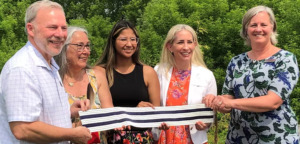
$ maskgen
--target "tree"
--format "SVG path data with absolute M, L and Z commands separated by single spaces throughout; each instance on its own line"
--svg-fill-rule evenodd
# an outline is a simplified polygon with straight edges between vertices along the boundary
M 1 39 L 0 48 L 1 46 L 0 53 L 0 66 L 1 70 L 7 60 L 18 50 L 26 43 L 26 39 L 27 37 L 24 30 L 25 23 L 24 22 L 24 12 L 29 5 L 30 1 L 29 0 L 23 1 L 19 1 L 3 0 L 1 1 L 0 2 L 0 41 Z
M 172 26 L 180 23 L 187 24 L 193 27 L 197 33 L 199 43 L 204 54 L 205 61 L 209 69 L 213 71 L 217 81 L 217 85 L 220 93 L 225 77 L 225 70 L 229 62 L 232 57 L 241 53 L 249 51 L 250 47 L 245 46 L 243 41 L 239 34 L 241 27 L 242 18 L 245 12 L 252 7 L 258 5 L 265 5 L 272 8 L 276 16 L 278 33 L 279 33 L 277 46 L 283 49 L 293 52 L 300 63 L 300 31 L 299 27 L 300 23 L 300 0 L 287 0 L 283 1 L 279 0 L 95 0 L 91 1 L 87 0 L 53 0 L 63 5 L 66 15 L 67 21 L 69 25 L 83 26 L 88 30 L 90 39 L 93 45 L 89 62 L 93 65 L 101 56 L 109 34 L 113 25 L 122 18 L 127 19 L 137 26 L 140 35 L 141 49 L 141 58 L 143 62 L 149 65 L 154 66 L 159 62 L 160 54 L 164 40 L 168 31 Z M 0 66 L 1 70 L 6 61 L 27 42 L 27 37 L 24 31 L 24 16 L 26 8 L 35 0 L 25 0 L 21 1 L 5 0 L 0 0 Z M 300 87 L 298 83 L 291 95 L 291 105 L 297 116 L 300 121 Z M 224 143 L 227 130 L 229 115 L 218 114 L 218 119 L 220 122 L 218 133 L 219 132 L 220 143 Z M 212 142 L 213 130 L 212 128 L 209 133 L 209 142 Z

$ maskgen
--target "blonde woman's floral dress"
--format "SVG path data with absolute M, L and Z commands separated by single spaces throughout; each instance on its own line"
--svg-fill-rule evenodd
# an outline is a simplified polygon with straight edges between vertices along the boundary
M 190 82 L 191 70 L 179 70 L 175 68 L 174 68 L 172 72 L 172 75 L 167 93 L 167 95 L 166 106 L 170 106 L 187 105 L 188 101 L 188 96 L 189 86 Z M 161 144 L 193 144 L 190 133 L 189 126 L 190 125 L 184 125 L 180 126 L 172 126 L 167 130 L 166 131 L 162 130 L 161 133 L 158 143 Z
M 276 93 L 283 101 L 282 105 L 275 110 L 260 113 L 256 112 L 248 112 L 235 109 L 232 109 L 231 113 L 231 118 L 227 136 L 227 144 L 273 144 L 298 144 L 299 138 L 297 134 L 298 130 L 298 126 L 296 117 L 290 106 L 290 95 L 298 80 L 299 76 L 299 71 L 297 61 L 295 55 L 290 52 L 283 50 L 281 50 L 269 58 L 257 61 L 249 59 L 247 52 L 234 57 L 230 62 L 226 71 L 227 75 L 223 86 L 222 93 L 232 95 L 235 99 L 250 98 L 264 96 L 270 91 Z
M 86 72 L 88 76 L 89 81 L 95 96 L 94 100 L 91 106 L 92 108 L 93 109 L 97 109 L 101 108 L 101 104 L 98 97 L 98 91 L 97 82 L 94 71 L 91 69 L 86 69 Z M 107 142 L 105 135 L 106 135 L 105 132 L 93 132 L 92 135 L 92 139 L 88 141 L 88 144 L 106 144 Z M 77 97 L 73 96 L 69 93 L 68 94 L 68 99 L 70 104 L 73 104 L 74 101 L 79 100 L 87 99 L 87 95 L 85 95 Z M 79 123 L 75 123 L 75 126 L 80 125 Z

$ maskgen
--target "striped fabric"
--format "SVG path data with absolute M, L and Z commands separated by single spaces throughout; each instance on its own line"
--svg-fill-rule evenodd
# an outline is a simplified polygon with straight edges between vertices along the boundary
M 159 127 L 163 121 L 170 126 L 185 125 L 194 124 L 198 121 L 201 121 L 205 123 L 213 123 L 213 112 L 210 108 L 206 108 L 204 104 L 198 104 L 196 105 L 173 106 L 163 107 L 155 107 L 155 109 L 148 107 L 139 108 L 135 107 L 136 108 L 128 107 L 119 107 L 100 109 L 92 109 L 85 112 L 80 111 L 79 113 L 82 125 L 90 129 L 91 132 L 99 131 L 103 131 L 107 130 L 121 127 L 124 125 L 130 125 L 136 127 L 144 128 L 151 127 Z

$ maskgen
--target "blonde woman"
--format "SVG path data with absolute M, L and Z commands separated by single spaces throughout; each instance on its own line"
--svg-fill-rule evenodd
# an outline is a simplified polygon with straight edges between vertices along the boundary
M 160 94 L 161 104 L 163 106 L 167 106 L 186 105 L 202 103 L 202 98 L 206 95 L 216 95 L 217 91 L 216 82 L 213 74 L 210 70 L 206 68 L 201 51 L 200 51 L 196 34 L 193 28 L 184 24 L 179 24 L 174 26 L 170 29 L 164 42 L 160 62 L 155 68 L 158 75 L 161 88 Z M 167 130 L 163 130 L 161 131 L 158 143 L 163 144 L 172 143 L 199 144 L 203 144 L 207 143 L 207 130 L 211 124 L 199 121 L 193 125 L 172 126 Z

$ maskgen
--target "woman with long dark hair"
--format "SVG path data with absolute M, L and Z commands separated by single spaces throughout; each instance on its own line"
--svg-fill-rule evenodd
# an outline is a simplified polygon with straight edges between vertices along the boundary
M 139 58 L 140 46 L 140 41 L 139 36 L 134 26 L 129 22 L 125 20 L 121 20 L 115 24 L 109 35 L 106 46 L 104 52 L 102 56 L 94 68 L 106 73 L 113 101 L 114 107 L 154 107 L 160 105 L 159 93 L 160 89 L 158 79 L 156 74 L 153 68 L 140 62 Z M 108 135 L 108 142 L 111 143 L 152 143 L 153 141 L 151 130 L 151 128 L 139 128 L 131 127 L 131 130 L 117 131 L 110 131 Z

